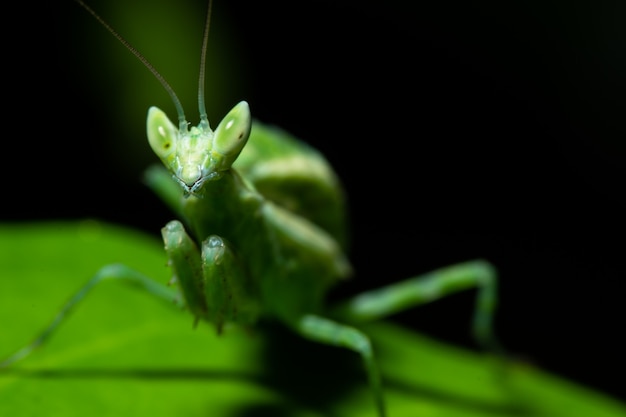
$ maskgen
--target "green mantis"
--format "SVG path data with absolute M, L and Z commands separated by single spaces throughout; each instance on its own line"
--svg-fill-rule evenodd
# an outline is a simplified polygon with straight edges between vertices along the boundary
M 218 333 L 226 333 L 229 325 L 252 326 L 260 320 L 276 320 L 303 337 L 321 343 L 349 349 L 361 356 L 372 392 L 373 405 L 379 416 L 386 416 L 384 388 L 371 341 L 357 324 L 386 317 L 396 312 L 469 288 L 479 288 L 472 330 L 478 342 L 491 349 L 497 348 L 492 329 L 492 320 L 496 302 L 496 277 L 493 267 L 485 261 L 474 261 L 448 267 L 359 295 L 334 306 L 326 306 L 326 295 L 331 288 L 352 275 L 352 269 L 346 256 L 345 203 L 341 184 L 329 164 L 320 153 L 281 130 L 253 121 L 248 103 L 241 101 L 212 130 L 205 110 L 204 95 L 204 65 L 207 48 L 211 7 L 209 3 L 203 41 L 198 98 L 200 123 L 190 128 L 181 103 L 172 89 L 154 68 L 81 0 L 76 1 L 95 17 L 153 73 L 170 95 L 178 113 L 177 124 L 171 122 L 162 110 L 153 107 L 148 111 L 147 132 L 149 145 L 164 165 L 147 170 L 146 183 L 180 216 L 161 229 L 176 289 L 160 284 L 123 265 L 106 265 L 69 300 L 52 322 L 32 343 L 1 363 L 8 366 L 28 355 L 47 340 L 79 302 L 101 281 L 113 279 L 131 282 L 155 296 L 182 305 L 193 316 L 195 325 L 204 322 L 213 325 Z

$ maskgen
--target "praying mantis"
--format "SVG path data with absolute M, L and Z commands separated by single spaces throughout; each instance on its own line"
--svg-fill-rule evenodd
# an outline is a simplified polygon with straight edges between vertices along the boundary
M 181 103 L 170 86 L 143 56 L 127 43 L 84 2 L 75 0 L 133 53 L 152 72 L 170 95 L 177 111 L 177 123 L 172 123 L 163 111 L 154 107 L 148 111 L 147 129 L 149 145 L 164 165 L 147 171 L 146 182 L 180 217 L 164 226 L 162 234 L 176 289 L 161 284 L 123 265 L 105 266 L 63 306 L 52 322 L 33 342 L 2 362 L 2 366 L 7 367 L 29 355 L 49 338 L 70 313 L 99 282 L 112 279 L 127 281 L 168 302 L 181 304 L 192 315 L 195 326 L 206 321 L 227 338 L 229 325 L 253 326 L 260 320 L 277 320 L 298 335 L 316 342 L 351 350 L 362 359 L 371 391 L 372 406 L 380 417 L 387 415 L 383 385 L 377 363 L 375 349 L 366 333 L 359 329 L 359 323 L 380 319 L 400 311 L 467 289 L 478 289 L 473 329 L 477 341 L 487 349 L 498 350 L 492 326 L 497 297 L 496 273 L 492 265 L 481 260 L 450 266 L 355 296 L 334 306 L 327 306 L 325 298 L 330 289 L 353 274 L 346 254 L 345 204 L 341 183 L 325 158 L 317 151 L 283 131 L 254 121 L 248 102 L 241 101 L 211 130 L 204 103 L 204 65 L 207 48 L 211 7 L 209 3 L 203 39 L 199 90 L 199 125 L 189 128 Z

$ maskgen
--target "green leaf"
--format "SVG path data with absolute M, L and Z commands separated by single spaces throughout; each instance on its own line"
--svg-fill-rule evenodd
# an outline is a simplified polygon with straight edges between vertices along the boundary
M 217 336 L 213 328 L 202 324 L 194 329 L 192 317 L 180 309 L 114 280 L 94 289 L 45 346 L 11 368 L 0 370 L 0 416 L 25 416 L 144 415 L 157 416 L 372 416 L 376 415 L 359 358 L 351 352 L 306 341 L 275 324 L 265 323 L 255 329 L 226 328 L 224 334 Z M 508 363 L 502 367 L 491 357 L 445 345 L 389 323 L 377 323 L 363 327 L 372 337 L 382 370 L 390 416 L 477 416 L 626 417 L 626 407 L 614 400 L 522 364 Z M 63 303 L 103 266 L 112 263 L 124 263 L 164 284 L 170 279 L 161 241 L 115 225 L 88 221 L 0 225 L 0 358 L 4 358 L 29 342 L 53 317 Z

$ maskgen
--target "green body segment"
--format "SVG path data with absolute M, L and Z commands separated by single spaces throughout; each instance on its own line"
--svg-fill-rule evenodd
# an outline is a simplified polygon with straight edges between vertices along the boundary
M 232 166 L 253 184 L 258 191 L 267 199 L 296 214 L 308 219 L 328 232 L 346 249 L 348 241 L 348 235 L 346 214 L 347 210 L 344 191 L 336 174 L 326 159 L 318 150 L 299 140 L 280 128 L 254 121 L 247 145 Z
M 266 313 L 278 316 L 286 322 L 304 314 L 321 311 L 323 298 L 331 285 L 349 273 L 349 265 L 336 241 L 326 232 L 309 221 L 286 210 L 266 199 L 243 181 L 235 170 L 224 173 L 221 179 L 206 185 L 201 196 L 191 196 L 183 202 L 183 212 L 195 236 L 201 240 L 210 235 L 221 236 L 232 249 L 236 257 L 233 261 L 239 263 L 254 284 Z

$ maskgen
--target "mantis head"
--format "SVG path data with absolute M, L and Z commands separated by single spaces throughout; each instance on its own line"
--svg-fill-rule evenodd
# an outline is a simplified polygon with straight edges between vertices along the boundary
M 201 116 L 200 124 L 189 129 L 186 121 L 182 122 L 178 128 L 172 123 L 163 111 L 154 106 L 149 109 L 147 121 L 147 132 L 149 143 L 153 150 L 183 188 L 186 195 L 196 195 L 205 182 L 218 179 L 222 176 L 222 173 L 230 168 L 247 142 L 251 128 L 251 115 L 247 101 L 241 101 L 225 116 L 214 131 L 210 128 L 208 121 L 205 116 Z
M 201 51 L 198 102 L 201 121 L 198 126 L 189 129 L 181 103 L 171 86 L 146 58 L 133 47 L 94 11 L 81 0 L 76 0 L 85 10 L 91 14 L 145 66 L 162 85 L 171 98 L 178 114 L 179 126 L 178 128 L 170 121 L 163 111 L 155 107 L 149 109 L 147 121 L 147 133 L 150 145 L 154 151 L 182 187 L 186 196 L 196 195 L 206 181 L 219 179 L 232 165 L 247 142 L 251 128 L 251 118 L 248 102 L 240 101 L 222 120 L 215 131 L 211 130 L 205 108 L 204 85 L 206 55 L 212 2 L 209 1 Z

